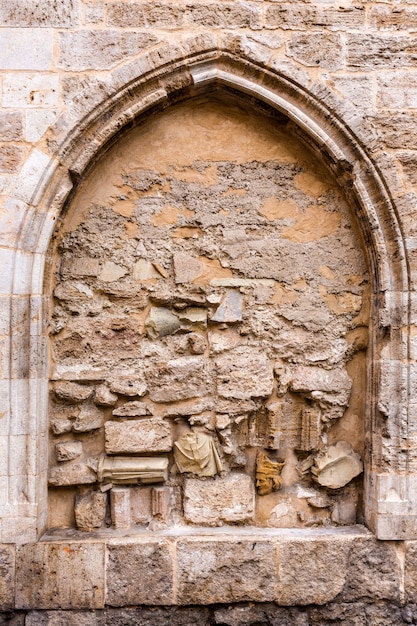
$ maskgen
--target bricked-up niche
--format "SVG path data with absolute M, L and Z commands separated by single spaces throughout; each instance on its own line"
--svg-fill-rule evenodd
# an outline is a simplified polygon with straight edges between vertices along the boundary
M 175 524 L 219 526 L 229 524 L 286 527 L 351 524 L 362 520 L 362 482 L 366 380 L 365 360 L 369 313 L 369 278 L 361 242 L 344 195 L 332 176 L 300 140 L 289 132 L 284 115 L 266 115 L 235 100 L 211 96 L 174 106 L 123 137 L 104 156 L 77 191 L 55 242 L 56 263 L 51 316 L 50 464 L 50 527 L 98 528 L 148 526 L 155 529 Z

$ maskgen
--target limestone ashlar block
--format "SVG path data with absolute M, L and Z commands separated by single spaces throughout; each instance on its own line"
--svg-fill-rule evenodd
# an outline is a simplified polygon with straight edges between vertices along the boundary
M 5 610 L 14 607 L 15 582 L 15 545 L 0 545 L 0 610 Z
M 86 463 L 76 463 L 66 464 L 63 466 L 55 467 L 51 469 L 48 480 L 49 484 L 53 486 L 65 486 L 87 484 L 95 483 L 97 479 L 95 471 L 94 472 Z
M 0 69 L 35 70 L 48 70 L 52 68 L 53 54 L 54 33 L 52 29 L 27 28 L 19 30 L 15 28 L 2 28 L 2 45 L 0 51 Z
M 219 395 L 225 398 L 232 398 L 245 400 L 254 397 L 267 397 L 272 393 L 274 381 L 272 370 L 272 366 L 265 354 L 249 349 L 242 349 L 238 348 L 224 355 L 219 356 L 216 361 L 218 391 Z
M 131 420 L 124 422 L 107 421 L 105 425 L 105 448 L 107 454 L 139 454 L 153 452 L 167 452 L 171 450 L 172 446 L 172 441 L 170 425 L 161 419 L 155 418 L 149 419 Z
M 352 539 L 344 541 L 333 537 L 301 538 L 299 539 L 283 539 L 279 545 L 279 558 L 278 581 L 276 592 L 276 602 L 281 605 L 296 605 L 323 604 L 329 602 L 342 592 L 346 579 L 346 570 L 349 548 Z
M 16 609 L 89 609 L 102 608 L 104 604 L 104 573 L 105 551 L 104 543 L 93 542 L 75 543 L 56 542 L 56 543 L 41 542 L 34 544 L 28 544 L 17 547 L 16 560 Z
M 228 540 L 204 537 L 184 539 L 180 540 L 177 545 L 178 571 L 178 604 L 207 604 L 250 601 L 259 602 L 272 601 L 275 596 L 276 562 L 276 549 L 273 541 L 265 541 L 257 536 L 249 540 L 243 537 L 239 538 L 237 533 Z
M 405 558 L 404 579 L 404 583 L 406 598 L 406 602 L 413 603 L 417 603 L 417 578 L 416 574 L 417 568 L 417 541 L 409 541 L 405 543 Z
M 254 483 L 250 476 L 236 473 L 223 478 L 219 478 L 215 480 L 186 479 L 184 486 L 184 514 L 187 521 L 192 523 L 213 526 L 220 526 L 224 523 L 252 522 L 254 514 L 254 500 L 255 496 Z
M 107 589 L 106 604 L 110 606 L 149 605 L 169 605 L 174 604 L 173 589 L 173 575 L 174 571 L 170 540 L 166 539 L 153 540 L 147 538 L 143 541 L 125 541 L 109 540 L 107 547 Z
M 173 402 L 186 399 L 202 397 L 206 395 L 207 391 L 207 376 L 205 360 L 201 357 L 178 357 L 180 358 L 170 360 L 165 364 L 154 368 L 147 372 L 147 378 L 150 400 L 157 402 Z

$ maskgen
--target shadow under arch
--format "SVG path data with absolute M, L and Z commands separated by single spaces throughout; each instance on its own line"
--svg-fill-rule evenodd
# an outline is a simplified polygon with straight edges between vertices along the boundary
M 382 539 L 412 538 L 417 536 L 417 464 L 410 459 L 408 430 L 415 430 L 408 417 L 403 419 L 409 400 L 408 342 L 400 329 L 409 328 L 409 275 L 403 238 L 395 207 L 386 184 L 363 141 L 354 134 L 338 115 L 312 94 L 285 75 L 229 53 L 217 52 L 204 52 L 166 64 L 133 80 L 92 110 L 54 151 L 60 163 L 50 179 L 40 204 L 52 219 L 65 219 L 65 211 L 75 190 L 97 160 L 125 131 L 145 121 L 147 117 L 176 103 L 220 87 L 242 94 L 284 114 L 290 120 L 293 132 L 299 133 L 315 152 L 330 168 L 353 208 L 365 245 L 371 271 L 373 296 L 370 331 L 366 428 L 368 441 L 365 478 L 365 512 L 367 524 Z M 40 472 L 37 480 L 45 480 L 45 474 Z

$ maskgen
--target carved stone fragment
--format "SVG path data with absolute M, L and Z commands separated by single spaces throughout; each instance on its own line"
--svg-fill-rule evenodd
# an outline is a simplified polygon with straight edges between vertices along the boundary
M 107 494 L 99 491 L 93 491 L 86 494 L 78 495 L 76 496 L 75 505 L 75 516 L 77 528 L 80 530 L 89 531 L 102 526 L 106 515 Z
M 163 522 L 167 520 L 170 508 L 170 489 L 166 487 L 154 487 L 151 492 L 152 510 L 152 516 Z
M 315 457 L 314 464 L 311 468 L 312 477 L 321 485 L 333 489 L 337 489 L 346 485 L 363 471 L 363 464 L 359 455 L 354 452 L 350 444 L 344 441 L 340 441 L 336 444 L 328 447 L 323 450 Z
M 169 452 L 172 447 L 172 442 L 170 425 L 166 422 L 158 418 L 144 418 L 137 420 L 132 420 L 120 422 L 110 421 L 106 422 L 105 427 L 105 449 L 107 454 L 143 454 L 157 452 Z
M 282 480 L 280 474 L 286 462 L 275 462 L 268 458 L 262 451 L 258 451 L 256 463 L 256 487 L 259 495 L 266 495 L 278 490 L 282 488 Z
M 180 472 L 183 473 L 187 472 L 196 474 L 200 476 L 212 476 L 221 472 L 222 468 L 220 458 L 213 439 L 210 435 L 200 432 L 190 432 L 182 436 L 178 441 L 174 443 L 174 453 L 175 461 Z
M 148 484 L 164 482 L 167 480 L 168 458 L 164 457 L 104 457 L 100 459 L 98 471 L 98 482 L 118 484 Z
M 112 525 L 117 529 L 124 529 L 129 528 L 131 524 L 130 503 L 130 488 L 115 487 L 110 490 L 110 502 Z

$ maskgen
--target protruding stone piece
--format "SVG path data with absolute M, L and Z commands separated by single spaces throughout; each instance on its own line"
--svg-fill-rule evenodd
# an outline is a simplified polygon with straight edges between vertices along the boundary
M 147 419 L 147 417 L 139 420 L 132 420 L 120 422 L 110 421 L 106 422 L 105 427 L 105 448 L 107 454 L 143 454 L 157 452 L 170 452 L 172 447 L 172 442 L 170 425 L 166 422 L 158 418 Z
M 98 482 L 118 484 L 148 484 L 165 482 L 167 480 L 168 462 L 168 457 L 116 457 L 102 457 L 99 462 L 98 475 Z
M 102 411 L 92 404 L 83 406 L 77 418 L 73 424 L 72 428 L 74 432 L 88 432 L 99 428 L 103 425 L 104 417 Z
M 106 513 L 107 497 L 106 493 L 102 493 L 101 491 L 93 491 L 88 493 L 79 495 L 76 496 L 75 507 L 75 516 L 77 528 L 84 531 L 90 531 L 103 525 Z
M 110 391 L 116 394 L 128 396 L 144 396 L 147 390 L 146 384 L 143 380 L 138 380 L 134 377 L 126 376 L 115 376 L 108 381 L 109 383 Z
M 94 403 L 99 406 L 104 406 L 106 407 L 111 406 L 115 406 L 119 397 L 116 394 L 111 392 L 109 388 L 105 385 L 100 385 L 95 391 L 94 399 Z
M 149 416 L 151 413 L 147 405 L 140 401 L 134 401 L 130 402 L 127 402 L 120 406 L 116 408 L 112 411 L 112 415 L 116 417 L 138 417 Z
M 53 468 L 50 473 L 48 482 L 52 486 L 64 486 L 88 484 L 95 483 L 97 479 L 96 474 L 86 463 L 76 463 L 72 464 Z
M 67 442 L 61 442 L 56 444 L 55 449 L 56 453 L 57 461 L 61 462 L 68 461 L 72 460 L 80 456 L 82 452 L 82 443 L 79 441 L 69 441 Z
M 163 307 L 151 307 L 145 326 L 147 330 L 148 335 L 152 338 L 162 337 L 176 333 L 180 328 L 181 324 L 177 316 L 168 309 Z
M 179 284 L 191 282 L 203 273 L 204 269 L 204 265 L 195 257 L 183 252 L 174 254 L 173 261 L 175 276 L 175 280 L 176 284 Z
M 337 444 L 330 446 L 323 450 L 315 457 L 314 464 L 310 469 L 314 479 L 321 485 L 333 489 L 338 489 L 346 485 L 363 471 L 363 464 L 359 455 L 354 452 L 350 444 L 344 441 L 339 441 Z
M 213 476 L 222 471 L 222 467 L 219 455 L 213 438 L 208 434 L 201 432 L 190 432 L 182 436 L 174 445 L 174 454 L 176 465 L 181 473 L 192 473 L 204 477 Z
M 166 522 L 169 514 L 170 506 L 170 489 L 167 487 L 154 487 L 151 492 L 152 512 L 152 516 L 162 522 Z
M 243 295 L 239 290 L 233 289 L 226 289 L 225 296 L 214 314 L 211 318 L 211 322 L 228 323 L 238 322 L 242 320 L 243 312 Z
M 111 517 L 114 528 L 119 529 L 128 529 L 131 525 L 130 500 L 130 488 L 113 487 L 110 492 L 110 497 Z
M 70 404 L 76 404 L 80 402 L 84 401 L 88 399 L 92 393 L 91 387 L 71 382 L 60 382 L 55 384 L 54 389 L 55 396 L 60 400 L 64 401 Z

